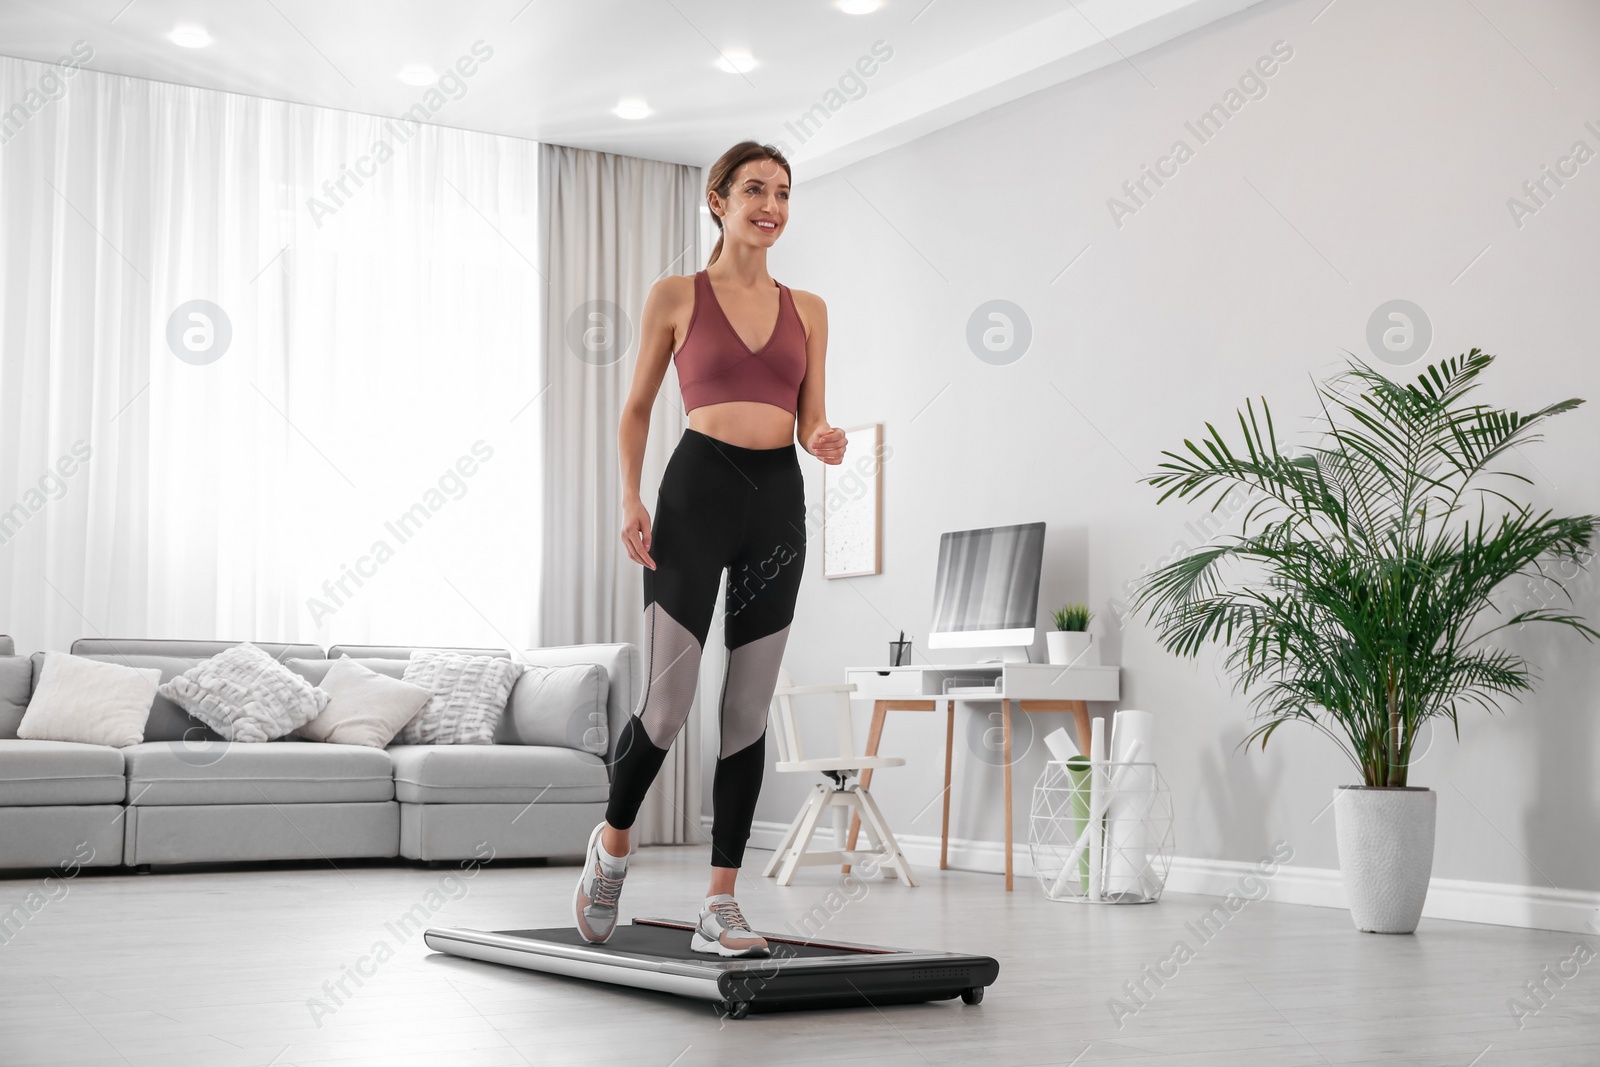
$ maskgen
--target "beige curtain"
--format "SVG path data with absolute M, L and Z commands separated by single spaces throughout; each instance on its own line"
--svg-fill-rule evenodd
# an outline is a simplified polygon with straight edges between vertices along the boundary
M 702 179 L 699 168 L 541 143 L 539 190 L 541 200 L 544 350 L 548 386 L 537 404 L 544 444 L 539 645 L 626 641 L 642 647 L 642 574 L 621 545 L 617 429 L 638 356 L 638 323 L 646 295 L 657 278 L 696 271 L 701 263 L 698 218 Z M 695 706 L 637 820 L 634 839 L 640 844 L 702 843 L 699 735 L 704 694 L 697 694 Z M 641 495 L 653 516 L 656 490 L 670 454 L 687 423 L 674 373 L 668 370 L 653 413 L 641 477 Z

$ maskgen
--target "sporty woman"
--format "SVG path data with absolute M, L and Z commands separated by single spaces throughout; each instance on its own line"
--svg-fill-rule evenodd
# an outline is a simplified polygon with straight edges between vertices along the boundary
M 805 490 L 794 442 L 824 463 L 839 464 L 845 452 L 845 434 L 827 422 L 824 407 L 825 304 L 820 297 L 779 284 L 767 272 L 767 253 L 787 224 L 791 174 L 788 162 L 776 148 L 746 140 L 721 155 L 708 174 L 706 199 L 720 233 L 706 268 L 693 275 L 663 278 L 650 289 L 643 310 L 639 359 L 619 428 L 619 455 L 624 489 L 622 539 L 631 558 L 643 567 L 645 692 L 619 739 L 606 818 L 592 833 L 574 904 L 577 929 L 588 942 L 605 942 L 614 930 L 636 814 L 690 710 L 722 571 L 728 569 L 725 618 L 726 672 L 718 700 L 720 747 L 714 774 L 711 878 L 691 948 L 724 956 L 765 956 L 769 947 L 743 917 L 733 895 L 764 772 L 766 720 L 799 590 L 806 545 Z M 663 473 L 653 525 L 638 488 L 650 414 L 670 362 L 675 362 L 689 422 Z

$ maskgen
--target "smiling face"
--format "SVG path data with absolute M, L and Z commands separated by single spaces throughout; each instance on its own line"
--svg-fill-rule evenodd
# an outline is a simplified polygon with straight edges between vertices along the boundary
M 721 217 L 725 242 L 740 242 L 764 248 L 771 247 L 787 223 L 790 189 L 788 175 L 784 168 L 772 159 L 750 160 L 739 167 L 726 199 L 718 196 L 714 190 L 709 195 L 710 208 Z

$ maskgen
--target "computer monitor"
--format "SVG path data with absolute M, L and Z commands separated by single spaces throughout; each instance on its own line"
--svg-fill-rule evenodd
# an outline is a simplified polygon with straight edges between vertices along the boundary
M 1045 523 L 1041 522 L 950 532 L 941 535 L 932 627 L 928 642 L 929 648 L 1001 647 L 1003 659 L 1025 662 L 1036 631 L 1038 594 L 1042 564 Z

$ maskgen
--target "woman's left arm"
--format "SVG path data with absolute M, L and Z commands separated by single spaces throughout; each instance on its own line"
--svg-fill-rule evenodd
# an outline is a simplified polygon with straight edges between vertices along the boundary
M 837 464 L 842 462 L 846 444 L 845 432 L 828 424 L 825 412 L 825 360 L 827 341 L 827 318 L 825 302 L 818 296 L 807 292 L 791 290 L 803 322 L 808 328 L 807 345 L 807 369 L 798 398 L 796 427 L 798 439 L 804 449 L 824 463 Z

